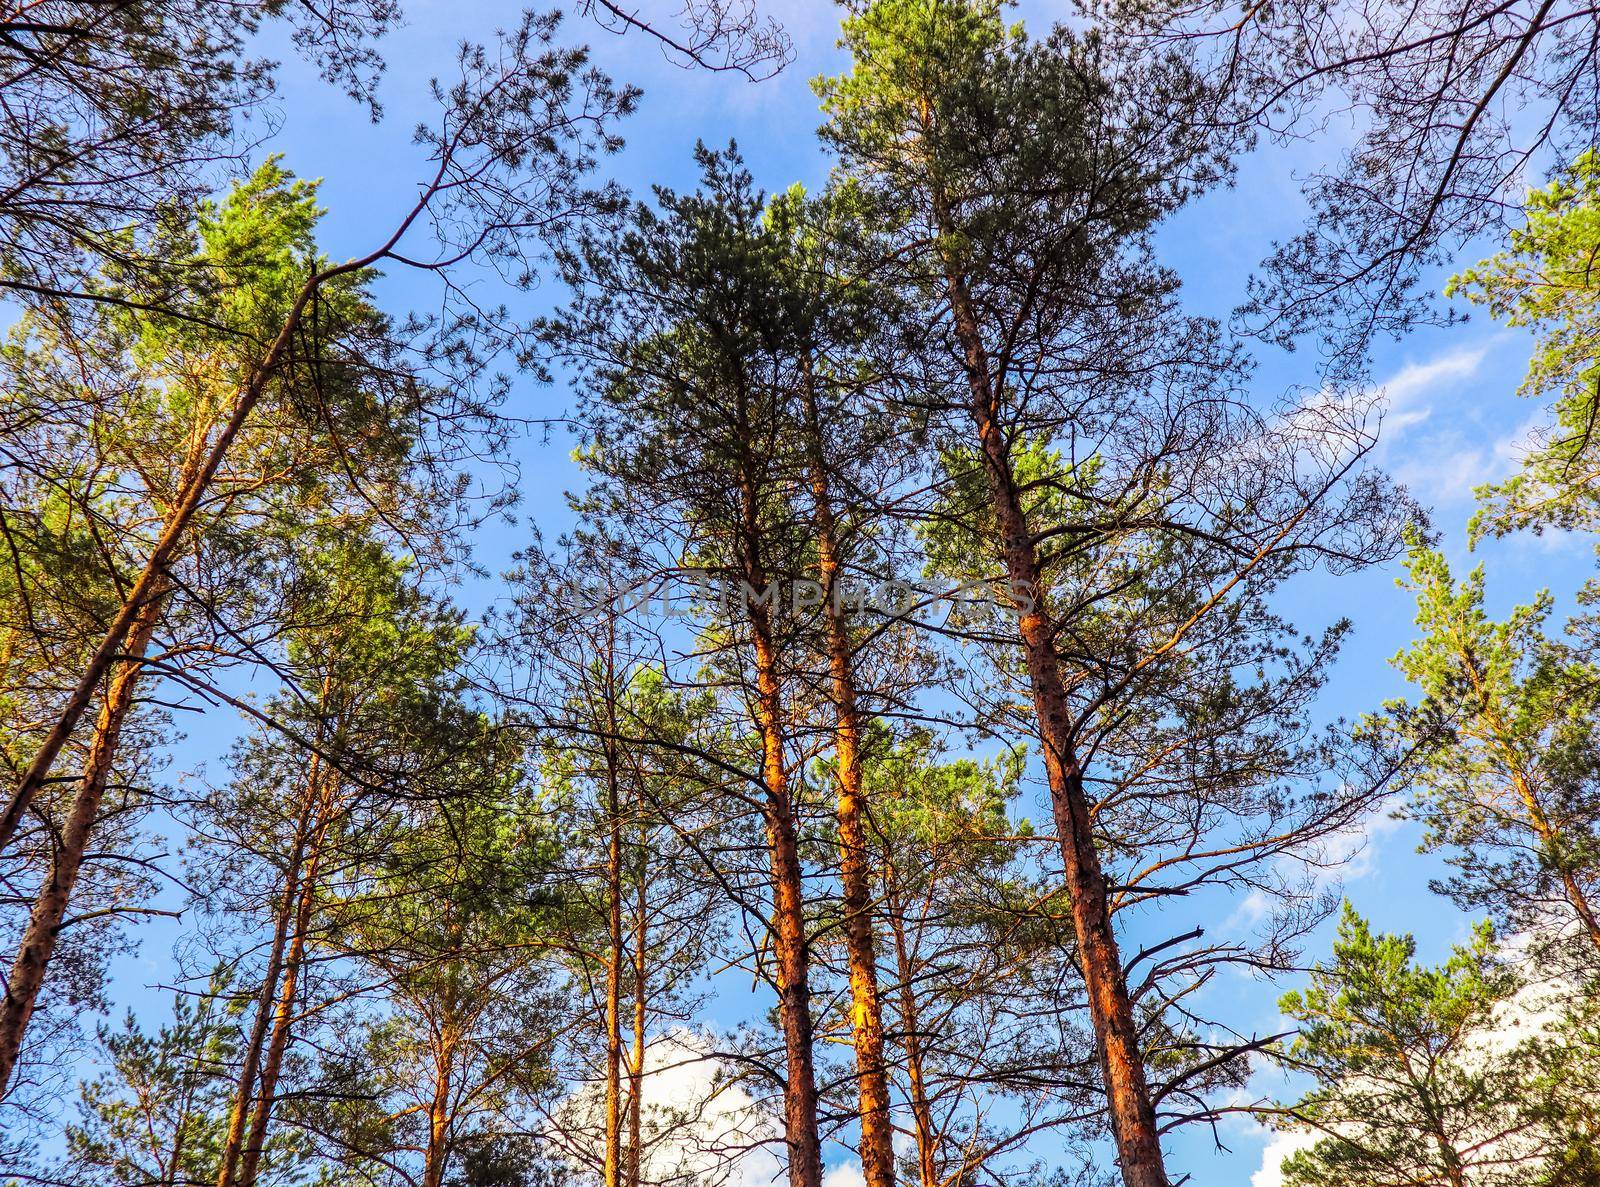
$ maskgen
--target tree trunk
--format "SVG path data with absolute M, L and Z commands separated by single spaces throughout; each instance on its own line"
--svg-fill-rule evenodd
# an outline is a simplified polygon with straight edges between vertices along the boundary
M 166 569 L 181 549 L 190 527 L 223 460 L 295 340 L 305 309 L 320 286 L 331 278 L 362 267 L 368 260 L 351 262 L 316 273 L 304 283 L 287 312 L 281 329 L 250 373 L 216 439 L 207 446 L 206 425 L 196 435 L 179 474 L 176 497 L 164 520 L 161 532 L 118 613 L 87 662 L 85 670 L 40 745 L 0 818 L 0 851 L 10 843 L 32 801 L 49 778 L 54 765 L 92 702 L 94 692 L 115 666 L 119 653 L 138 654 L 141 650 L 131 645 L 145 608 L 164 600 L 167 589 Z M 0 1089 L 3 1093 L 4 1075 L 0 1075 Z
M 164 1175 L 159 1187 L 177 1187 L 190 1129 L 196 1119 L 194 1113 L 195 1097 L 198 1085 L 207 1078 L 206 1068 L 212 1012 L 215 1002 L 214 991 L 216 986 L 213 980 L 204 999 L 204 1006 L 196 1015 L 195 1022 L 196 1046 L 183 1085 L 181 1103 L 178 1107 L 172 1143 L 167 1156 Z M 186 1186 L 190 1181 L 184 1178 L 183 1182 Z
M 858 1081 L 859 1151 L 866 1187 L 893 1187 L 895 1179 L 892 1126 L 872 922 L 870 880 L 862 816 L 864 801 L 860 748 L 861 726 L 853 660 L 841 588 L 841 558 L 812 374 L 807 360 L 804 392 L 822 604 L 834 708 L 838 791 L 836 808 L 851 1007 L 850 1014 Z
M 745 589 L 743 600 L 754 648 L 757 683 L 756 722 L 762 746 L 762 776 L 767 795 L 765 818 L 773 887 L 772 935 L 785 1054 L 784 1113 L 790 1187 L 821 1187 L 822 1161 L 818 1123 L 809 986 L 809 949 L 804 924 L 802 874 L 794 812 L 783 747 L 781 684 L 771 618 L 767 577 L 761 561 L 761 531 L 756 494 L 748 467 L 741 488 L 741 563 Z
M 621 824 L 613 737 L 606 742 L 608 829 L 607 857 L 608 945 L 606 971 L 606 1081 L 604 1111 L 603 1187 L 620 1187 L 621 1079 L 622 1046 L 620 1013 L 622 946 Z M 608 685 L 608 700 L 615 686 Z
M 298 905 L 299 875 L 316 798 L 320 757 L 314 754 L 310 761 L 310 775 L 296 826 L 295 838 L 285 876 L 284 893 L 274 921 L 274 934 L 257 999 L 256 1009 L 230 1111 L 228 1130 L 218 1172 L 217 1187 L 234 1187 L 262 1053 L 282 972 L 291 921 Z
M 812 1049 L 813 1035 L 809 991 L 809 955 L 803 915 L 802 870 L 798 854 L 797 833 L 778 733 L 774 726 L 777 679 L 770 670 L 770 659 L 758 661 L 761 708 L 759 715 L 764 754 L 764 776 L 768 788 L 767 829 L 773 880 L 773 939 L 787 1074 L 785 1082 L 785 1127 L 789 1158 L 788 1177 L 791 1187 L 820 1187 L 823 1174 L 817 1122 L 817 1104 Z M 770 652 L 770 645 L 757 651 Z
M 142 671 L 142 664 L 170 588 L 164 581 L 153 588 L 130 624 L 125 657 L 112 670 L 70 813 L 53 856 L 50 872 L 38 893 L 29 921 L 17 951 L 0 1014 L 0 1099 L 5 1095 L 49 964 L 57 945 L 70 898 L 81 868 L 92 831 L 99 816 L 106 786 L 114 763 L 117 744 Z
M 1538 837 L 1547 861 L 1557 869 L 1563 892 L 1578 918 L 1590 943 L 1600 952 L 1600 922 L 1585 890 L 1569 867 L 1566 855 L 1568 845 L 1558 829 L 1552 825 L 1530 781 L 1522 770 L 1514 749 L 1508 746 L 1505 750 L 1511 767 L 1513 784 L 1528 816 L 1531 827 Z M 1509 733 L 1496 719 L 1496 726 L 1502 730 L 1502 738 Z
M 996 420 L 999 404 L 974 305 L 963 274 L 952 265 L 945 276 L 956 336 L 963 353 L 969 383 L 970 407 L 995 514 L 999 553 L 1014 591 L 1030 601 L 1020 608 L 1019 629 L 1043 751 L 1054 819 L 1058 833 L 1079 956 L 1086 987 L 1114 1138 L 1125 1187 L 1169 1187 L 1132 1004 L 1112 928 L 1106 881 L 1094 841 L 1089 810 L 1073 740 L 1074 726 L 1055 649 L 1055 629 L 1038 576 L 1036 545 L 1022 507 L 1003 430 Z M 942 232 L 953 229 L 947 214 L 935 209 Z
M 266 1058 L 261 1070 L 257 1099 L 237 1178 L 238 1187 L 255 1187 L 260 1161 L 275 1100 L 276 1088 L 293 1027 L 296 1000 L 317 893 L 317 881 L 325 851 L 325 844 L 338 782 L 337 774 L 324 774 L 318 799 L 317 818 L 300 887 L 294 925 L 286 955 Z
M 447 1163 L 450 1114 L 451 1066 L 455 1043 L 448 1031 L 441 1041 L 435 1072 L 433 1094 L 429 1108 L 429 1140 L 425 1158 L 422 1187 L 441 1187 Z
M 907 1072 L 907 1094 L 913 1117 L 920 1187 L 938 1187 L 937 1140 L 924 1078 L 919 1015 L 915 989 L 916 972 L 906 939 L 904 921 L 897 895 L 890 888 L 886 893 L 890 926 L 894 941 L 898 977 L 900 982 L 900 1021 Z M 886 884 L 892 886 L 893 868 L 886 872 Z
M 646 1044 L 649 918 L 648 913 L 648 868 L 649 830 L 641 825 L 640 861 L 637 873 L 635 926 L 634 931 L 632 1047 L 629 1065 L 628 1145 L 625 1187 L 641 1187 L 643 1145 L 642 1132 L 642 1092 Z

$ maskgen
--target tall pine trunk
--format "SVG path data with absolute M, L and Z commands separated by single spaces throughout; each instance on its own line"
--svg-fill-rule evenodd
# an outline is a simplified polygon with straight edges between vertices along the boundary
M 310 772 L 296 825 L 294 840 L 286 870 L 283 895 L 274 920 L 274 934 L 257 996 L 256 1010 L 230 1107 L 229 1124 L 218 1171 L 217 1187 L 234 1187 L 262 1055 L 283 968 L 292 919 L 298 907 L 300 872 L 317 797 L 320 755 L 312 754 Z M 328 690 L 324 684 L 324 704 Z
M 649 829 L 641 823 L 639 849 L 640 859 L 636 877 L 636 892 L 633 946 L 633 1002 L 631 1054 L 628 1069 L 628 1142 L 625 1175 L 626 1187 L 640 1187 L 643 1155 L 642 1107 L 648 997 L 648 945 L 649 935 L 647 861 L 649 850 Z
M 809 985 L 809 946 L 805 931 L 802 869 L 798 849 L 798 832 L 784 752 L 781 680 L 770 608 L 768 579 L 762 560 L 762 532 L 751 466 L 747 464 L 741 486 L 740 565 L 745 586 L 743 601 L 755 655 L 757 694 L 755 717 L 762 748 L 762 778 L 766 793 L 765 819 L 772 878 L 772 935 L 785 1055 L 784 1111 L 789 1187 L 821 1187 L 822 1172 Z
M 255 1187 L 284 1060 L 293 1030 L 298 992 L 304 966 L 333 805 L 339 782 L 336 774 L 324 773 L 317 798 L 317 813 L 296 906 L 293 928 L 284 961 L 265 1061 L 262 1065 L 256 1102 L 237 1177 L 238 1187 Z
M 905 933 L 903 908 L 893 885 L 895 875 L 892 866 L 885 872 L 886 904 L 895 953 L 897 973 L 900 984 L 899 1007 L 902 1048 L 906 1059 L 907 1095 L 913 1118 L 920 1187 L 938 1187 L 937 1141 L 925 1079 L 918 1004 L 916 996 L 916 971 Z
M 1093 836 L 1089 808 L 1074 743 L 1074 724 L 1055 648 L 1055 626 L 1040 583 L 1037 550 L 1011 466 L 1007 439 L 997 419 L 1000 400 L 966 275 L 947 260 L 946 290 L 969 384 L 969 407 L 995 516 L 996 547 L 1013 589 L 1027 598 L 1020 610 L 1019 632 L 1043 751 L 1053 816 L 1058 835 L 1080 963 L 1085 982 L 1111 1124 L 1125 1187 L 1169 1187 L 1132 1004 L 1113 931 L 1106 880 Z M 938 202 L 934 211 L 942 232 L 948 235 L 955 228 Z
M 621 897 L 622 893 L 621 865 L 622 857 L 620 811 L 613 738 L 606 742 L 608 831 L 607 850 L 607 929 L 605 1026 L 606 1030 L 606 1077 L 604 1107 L 603 1187 L 620 1187 L 621 1089 L 622 1042 L 621 1031 L 622 927 Z M 608 701 L 614 689 L 612 685 L 608 690 Z
M 48 968 L 54 954 L 93 829 L 99 817 L 106 787 L 114 764 L 118 742 L 142 672 L 142 664 L 170 589 L 164 580 L 151 589 L 129 626 L 126 652 L 109 672 L 109 680 L 68 818 L 55 847 L 49 873 L 38 892 L 29 920 L 15 956 L 0 1015 L 0 1098 L 6 1092 Z
M 623 951 L 623 857 L 617 716 L 616 623 L 614 613 L 606 622 L 605 680 L 601 690 L 606 716 L 607 735 L 603 743 L 606 795 L 606 877 L 607 943 L 605 977 L 606 1000 L 604 1021 L 606 1045 L 602 1187 L 621 1187 L 621 1067 L 622 1061 L 621 1006 Z
M 845 616 L 838 535 L 812 372 L 806 359 L 803 390 L 820 582 L 832 697 L 834 703 L 838 793 L 836 809 L 851 1008 L 850 1017 L 857 1071 L 860 1136 L 859 1152 L 866 1187 L 893 1187 L 895 1179 L 892 1126 L 871 912 L 871 892 L 863 818 L 864 800 L 860 742 L 862 732 L 852 651 Z
M 763 776 L 767 791 L 766 827 L 770 854 L 773 891 L 772 931 L 787 1074 L 783 1091 L 789 1187 L 821 1187 L 822 1168 L 812 1047 L 813 1028 L 810 1010 L 808 943 L 804 928 L 802 878 L 796 824 L 783 757 L 776 664 L 770 639 L 757 638 L 758 722 L 763 751 Z

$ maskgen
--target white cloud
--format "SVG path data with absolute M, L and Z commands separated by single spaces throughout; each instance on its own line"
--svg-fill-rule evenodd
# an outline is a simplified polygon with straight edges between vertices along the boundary
M 1426 447 L 1409 452 L 1406 460 L 1392 467 L 1394 477 L 1414 494 L 1431 503 L 1461 502 L 1470 498 L 1474 489 L 1492 478 L 1489 456 L 1484 449 L 1470 446 L 1456 433 L 1430 435 Z
M 1261 1167 L 1252 1174 L 1250 1182 L 1251 1187 L 1280 1187 L 1283 1183 L 1281 1164 L 1290 1155 L 1315 1143 L 1317 1135 L 1301 1132 L 1282 1132 L 1274 1135 L 1263 1150 Z
M 855 1161 L 844 1161 L 826 1169 L 822 1181 L 822 1187 L 865 1187 L 864 1175 L 859 1163 Z
M 1330 450 L 1343 455 L 1353 443 L 1378 433 L 1375 456 L 1392 470 L 1411 470 L 1410 479 L 1397 473 L 1412 489 L 1429 494 L 1438 486 L 1472 485 L 1483 479 L 1479 473 L 1484 449 L 1462 438 L 1459 418 L 1449 417 L 1438 430 L 1418 431 L 1431 418 L 1438 396 L 1456 393 L 1462 383 L 1476 375 L 1490 348 L 1487 344 L 1450 350 L 1425 362 L 1407 364 L 1381 382 L 1361 389 L 1323 390 L 1310 394 L 1279 418 L 1286 437 L 1317 458 Z M 1404 453 L 1395 449 L 1404 440 Z M 1457 408 L 1467 403 L 1456 399 Z
M 1548 413 L 1540 406 L 1509 431 L 1498 429 L 1514 406 L 1510 392 L 1493 389 L 1485 396 L 1463 397 L 1465 382 L 1477 376 L 1487 355 L 1503 334 L 1480 345 L 1453 349 L 1426 361 L 1408 364 L 1368 391 L 1348 398 L 1351 407 L 1359 407 L 1363 400 L 1378 399 L 1384 415 L 1377 456 L 1393 477 L 1426 503 L 1439 505 L 1468 503 L 1478 487 L 1510 476 L 1549 430 Z M 1434 418 L 1435 410 L 1449 414 Z
M 1333 864 L 1333 868 L 1317 871 L 1319 885 L 1330 885 L 1335 881 L 1350 881 L 1366 877 L 1375 871 L 1378 852 L 1382 840 L 1402 827 L 1404 821 L 1397 813 L 1403 801 L 1400 797 L 1392 797 L 1381 804 L 1355 827 L 1329 837 L 1323 844 L 1323 859 Z
M 714 1055 L 710 1037 L 687 1028 L 676 1028 L 647 1045 L 642 1095 L 645 1150 L 643 1178 L 656 1183 L 702 1185 L 706 1187 L 769 1187 L 781 1177 L 782 1163 L 772 1144 L 779 1133 L 773 1113 L 738 1081 L 731 1079 Z M 569 1156 L 576 1162 L 592 1161 L 603 1140 L 601 1085 L 588 1083 L 568 1096 L 556 1113 L 568 1140 Z M 830 1170 L 837 1177 L 825 1187 L 859 1187 L 848 1175 L 848 1163 Z
M 1402 800 L 1391 796 L 1352 827 L 1324 838 L 1315 846 L 1295 854 L 1285 854 L 1275 860 L 1273 872 L 1285 888 L 1292 888 L 1298 893 L 1327 890 L 1334 886 L 1370 876 L 1375 870 L 1384 838 L 1401 828 L 1404 822 L 1396 814 Z M 1283 906 L 1278 897 L 1258 886 L 1240 899 L 1223 926 L 1225 931 L 1234 932 L 1255 928 L 1271 918 Z
M 1431 399 L 1445 382 L 1464 380 L 1475 375 L 1487 352 L 1486 346 L 1453 350 L 1426 362 L 1408 364 L 1379 386 L 1384 394 L 1387 408 L 1384 428 L 1394 436 L 1429 418 L 1432 411 Z

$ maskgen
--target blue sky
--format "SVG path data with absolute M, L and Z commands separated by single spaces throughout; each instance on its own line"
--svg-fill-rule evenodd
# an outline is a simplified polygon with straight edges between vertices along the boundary
M 816 187 L 830 166 L 812 135 L 821 118 L 808 81 L 840 67 L 834 8 L 817 0 L 759 0 L 793 36 L 797 59 L 777 78 L 755 83 L 734 75 L 684 71 L 665 61 L 657 45 L 635 34 L 621 39 L 571 18 L 566 35 L 590 40 L 599 63 L 617 78 L 645 88 L 640 112 L 622 128 L 628 147 L 603 168 L 629 188 L 644 194 L 650 184 L 693 185 L 692 150 L 697 137 L 715 145 L 737 139 L 757 180 L 771 193 L 797 180 Z M 324 249 L 337 258 L 366 251 L 411 201 L 425 163 L 410 130 L 429 114 L 428 76 L 450 74 L 452 45 L 462 38 L 483 39 L 515 12 L 478 0 L 411 0 L 406 23 L 386 43 L 385 118 L 377 125 L 286 53 L 272 146 L 300 176 L 322 178 Z M 1375 373 L 1388 387 L 1391 404 L 1377 458 L 1433 511 L 1452 560 L 1466 567 L 1464 524 L 1472 509 L 1471 486 L 1508 472 L 1537 407 L 1514 396 L 1530 348 L 1525 336 L 1475 318 L 1462 326 L 1421 332 L 1379 350 Z M 1265 145 L 1243 163 L 1236 186 L 1210 194 L 1176 216 L 1160 235 L 1164 260 L 1185 279 L 1187 302 L 1197 311 L 1226 317 L 1271 240 L 1297 231 L 1305 214 L 1299 177 L 1337 149 L 1338 126 L 1316 144 Z M 1286 592 L 1286 609 L 1308 631 L 1347 614 L 1356 629 L 1325 700 L 1328 717 L 1359 715 L 1402 689 L 1386 661 L 1411 638 L 1411 605 L 1392 568 L 1344 578 L 1309 577 Z M 1380 818 L 1346 878 L 1348 896 L 1382 928 L 1416 932 L 1424 958 L 1434 959 L 1465 933 L 1468 921 L 1425 888 L 1437 861 L 1417 856 L 1412 828 Z M 1488 547 L 1491 605 L 1497 612 L 1549 585 L 1564 604 L 1590 570 L 1591 554 L 1587 541 L 1528 537 Z M 559 436 L 546 445 L 531 439 L 521 444 L 522 515 L 551 539 L 568 521 L 562 494 L 580 481 Z M 1174 1170 L 1192 1172 L 1197 1183 L 1244 1183 L 1259 1166 L 1267 1134 L 1241 1121 L 1221 1130 L 1233 1153 L 1218 1155 L 1204 1132 L 1174 1142 Z M 1236 1025 L 1277 1029 L 1276 986 L 1236 979 L 1208 991 Z M 143 986 L 170 975 L 165 927 L 152 929 L 141 957 L 123 964 L 120 998 L 144 1011 L 157 1000 Z M 191 734 L 175 755 L 175 773 L 221 755 L 235 723 L 224 709 Z M 1264 397 L 1313 379 L 1313 357 L 1262 353 L 1258 379 Z M 478 561 L 497 572 L 527 537 L 527 528 L 495 525 L 476 541 Z M 394 274 L 381 283 L 389 308 L 427 307 L 437 296 L 425 278 Z M 567 392 L 526 382 L 516 388 L 517 411 L 548 416 L 566 404 Z M 517 313 L 536 313 L 559 297 L 553 281 L 537 292 L 502 294 Z M 1018 12 L 1039 33 L 1066 7 L 1029 2 Z M 469 603 L 489 591 L 465 590 Z

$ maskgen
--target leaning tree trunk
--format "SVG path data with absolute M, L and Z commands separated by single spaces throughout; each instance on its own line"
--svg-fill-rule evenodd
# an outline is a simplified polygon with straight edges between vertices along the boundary
M 0 851 L 11 841 L 31 803 L 51 776 L 55 763 L 90 706 L 96 690 L 116 666 L 119 655 L 137 653 L 132 644 L 145 608 L 165 599 L 168 567 L 186 543 L 193 523 L 228 452 L 290 351 L 306 308 L 323 282 L 371 262 L 365 259 L 326 269 L 309 277 L 295 297 L 277 334 L 248 376 L 214 439 L 209 439 L 204 428 L 197 432 L 178 475 L 177 492 L 154 544 L 116 616 L 92 654 L 0 816 Z
M 59 937 L 114 763 L 117 745 L 141 675 L 143 661 L 170 588 L 164 580 L 152 588 L 130 624 L 126 653 L 112 670 L 69 815 L 54 851 L 49 874 L 39 891 L 15 957 L 0 1014 L 0 1097 L 4 1096 Z
M 1028 603 L 1020 608 L 1019 632 L 1037 721 L 1075 931 L 1121 1172 L 1126 1187 L 1169 1187 L 1132 1004 L 1113 931 L 1106 879 L 1094 841 L 1088 803 L 1075 750 L 1073 721 L 1055 649 L 1055 628 L 1039 578 L 1037 550 L 1010 464 L 1008 443 L 997 419 L 999 401 L 973 301 L 964 274 L 952 264 L 946 274 L 946 290 L 969 383 L 969 404 L 995 517 L 998 551 L 1013 589 L 1025 593 Z M 935 212 L 942 229 L 949 230 L 953 224 L 942 209 Z
M 807 363 L 804 392 L 821 596 L 834 709 L 838 791 L 837 814 L 845 934 L 851 1003 L 850 1018 L 857 1071 L 860 1136 L 859 1152 L 866 1187 L 893 1187 L 895 1178 L 892 1126 L 871 912 L 871 891 L 863 817 L 864 799 L 860 741 L 862 732 L 853 659 L 840 584 L 842 567 L 837 528 L 812 376 Z
M 1519 753 L 1514 746 L 1502 746 L 1502 753 L 1511 773 L 1513 788 L 1523 807 L 1546 861 L 1556 870 L 1566 898 L 1578 919 L 1590 944 L 1600 951 L 1600 919 L 1588 894 L 1572 870 L 1568 854 L 1571 847 L 1557 826 L 1551 822 L 1531 781 L 1522 767 Z M 1496 713 L 1490 717 L 1495 738 L 1505 738 L 1512 732 Z M 1469 662 L 1468 671 L 1475 671 L 1476 667 Z

